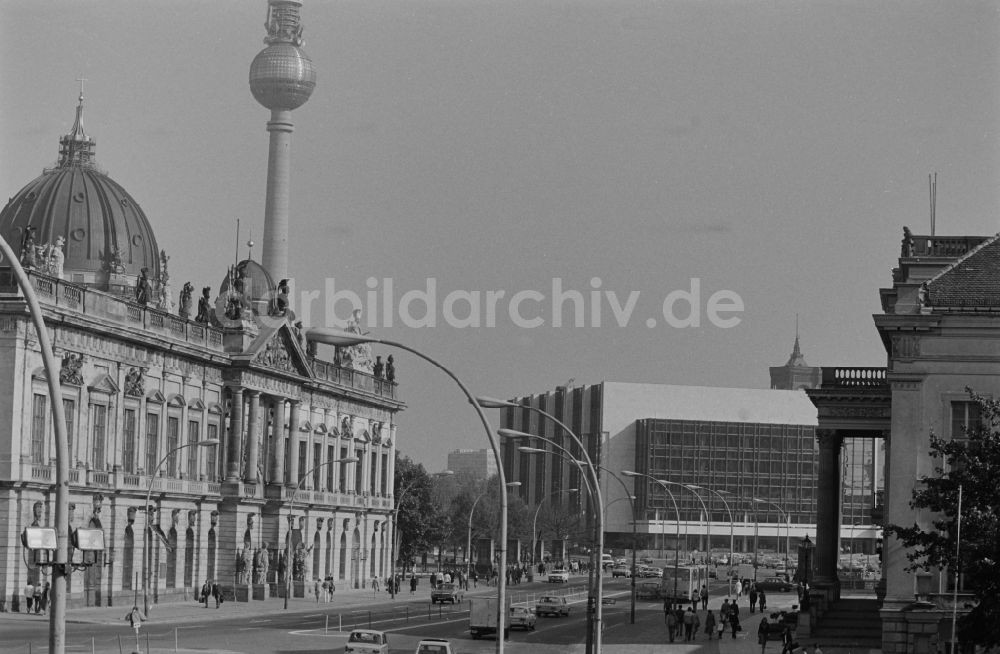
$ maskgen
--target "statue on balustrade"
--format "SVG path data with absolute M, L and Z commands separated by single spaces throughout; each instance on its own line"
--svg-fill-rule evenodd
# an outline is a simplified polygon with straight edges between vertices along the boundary
M 203 289 L 201 298 L 199 298 L 198 311 L 195 320 L 196 322 L 206 324 L 211 321 L 211 311 L 212 309 L 210 295 L 211 291 L 211 287 L 204 287 Z
M 381 359 L 381 356 L 376 356 L 376 360 L 373 367 L 373 375 L 377 378 L 381 379 L 383 377 L 384 365 Z
M 43 257 L 46 271 L 52 276 L 62 280 L 65 256 L 63 250 L 65 242 L 64 236 L 58 236 L 55 244 L 48 244 L 43 248 L 44 252 Z
M 150 281 L 148 277 L 148 268 L 144 267 L 141 270 L 140 275 L 136 282 L 135 289 L 135 301 L 142 306 L 146 306 L 149 302 L 152 296 L 152 289 Z
M 36 256 L 35 241 L 36 227 L 30 225 L 26 227 L 22 240 L 21 249 L 19 260 L 22 266 L 26 270 L 30 270 L 36 267 Z
M 180 301 L 178 314 L 182 318 L 186 320 L 191 318 L 191 314 L 193 303 L 193 285 L 190 281 L 184 283 L 180 296 Z
M 389 355 L 387 359 L 385 371 L 385 379 L 389 382 L 395 382 L 395 372 L 394 359 L 392 355 Z
M 914 252 L 914 239 L 909 227 L 905 226 L 903 228 L 904 235 L 901 244 L 901 257 L 912 257 Z

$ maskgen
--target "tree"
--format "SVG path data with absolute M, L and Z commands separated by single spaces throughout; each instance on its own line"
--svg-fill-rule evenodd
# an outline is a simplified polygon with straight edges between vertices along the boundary
M 959 570 L 964 576 L 964 591 L 975 596 L 971 611 L 962 616 L 957 627 L 960 641 L 992 647 L 1000 644 L 1000 486 L 997 482 L 1000 477 L 1000 401 L 987 399 L 970 391 L 970 395 L 980 408 L 980 424 L 965 426 L 965 439 L 943 440 L 930 433 L 930 452 L 933 459 L 943 463 L 935 467 L 935 477 L 922 477 L 910 503 L 911 508 L 930 511 L 935 515 L 929 530 L 915 523 L 910 527 L 887 525 L 884 532 L 895 536 L 909 549 L 907 571 L 939 569 Z M 960 487 L 962 492 L 959 541 L 959 491 Z
M 398 543 L 397 560 L 411 565 L 416 556 L 429 548 L 435 526 L 436 511 L 431 497 L 433 485 L 432 479 L 422 465 L 413 462 L 409 457 L 400 454 L 396 457 L 394 472 L 394 493 L 397 506 L 396 529 L 399 539 Z

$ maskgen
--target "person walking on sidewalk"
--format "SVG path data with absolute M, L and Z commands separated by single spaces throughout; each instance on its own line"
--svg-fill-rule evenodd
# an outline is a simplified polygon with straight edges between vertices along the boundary
M 749 593 L 749 597 L 750 613 L 753 614 L 755 610 L 756 605 L 758 601 L 758 592 L 757 588 L 754 583 L 750 588 Z M 762 609 L 763 612 L 763 606 Z
M 45 581 L 41 594 L 40 599 L 41 613 L 45 616 L 47 613 L 47 607 L 49 599 L 50 589 L 50 585 L 48 581 Z
M 33 595 L 35 607 L 34 610 L 35 614 L 39 614 L 41 610 L 41 583 L 34 585 L 33 591 Z
M 26 605 L 26 612 L 30 614 L 33 612 L 34 593 L 34 587 L 29 581 L 24 589 L 24 593 Z
M 411 574 L 410 583 L 410 592 L 412 596 L 416 591 L 418 582 L 415 574 Z
M 211 594 L 211 583 L 207 578 L 201 589 L 200 596 L 201 603 L 204 603 L 204 608 L 208 608 L 208 601 Z
M 224 601 L 222 592 L 217 583 L 218 582 L 212 581 L 211 586 L 211 594 L 215 600 L 217 610 Z
M 325 594 L 323 586 L 323 582 L 317 577 L 314 582 L 314 591 L 316 604 L 320 602 L 321 594 Z
M 683 617 L 684 633 L 684 641 L 691 641 L 694 628 L 695 614 L 690 606 L 684 613 Z
M 762 588 L 758 593 L 758 602 L 760 610 L 763 614 L 766 610 L 766 594 Z
M 706 585 L 702 585 L 700 592 L 701 606 L 702 610 L 707 610 L 708 606 L 709 593 Z
M 669 642 L 673 644 L 678 627 L 677 617 L 675 613 L 669 605 L 670 604 L 665 604 L 665 622 L 667 627 Z
M 709 641 L 713 639 L 713 635 L 716 629 L 716 621 L 715 617 L 710 609 L 709 609 L 706 616 L 705 623 L 705 632 L 708 636 Z

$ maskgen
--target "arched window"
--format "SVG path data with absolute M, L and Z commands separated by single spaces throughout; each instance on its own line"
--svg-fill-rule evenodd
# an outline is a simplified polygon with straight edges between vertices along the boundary
M 338 580 L 346 580 L 346 565 L 348 549 L 347 547 L 346 532 L 342 532 L 340 539 L 340 552 L 339 561 Z
M 129 590 L 133 589 L 133 573 L 134 541 L 134 532 L 132 526 L 128 525 L 125 530 L 122 557 L 122 586 L 123 590 Z
M 168 547 L 166 567 L 166 588 L 176 588 L 177 547 L 178 537 L 176 528 L 171 527 L 168 536 Z
M 214 528 L 209 530 L 208 536 L 207 557 L 207 578 L 210 579 L 215 580 L 216 538 L 216 533 Z
M 184 587 L 191 588 L 194 584 L 193 576 L 194 572 L 194 564 L 196 552 L 194 532 L 193 528 L 189 527 L 186 531 L 185 546 L 184 577 Z

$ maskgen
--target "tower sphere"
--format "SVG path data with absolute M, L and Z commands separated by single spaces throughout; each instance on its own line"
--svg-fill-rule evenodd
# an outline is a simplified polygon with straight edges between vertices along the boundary
M 299 107 L 309 99 L 315 87 L 316 74 L 313 62 L 302 49 L 290 43 L 276 42 L 261 51 L 254 59 L 250 67 L 249 80 L 251 91 L 255 99 L 266 108 L 273 110 L 293 110 Z

